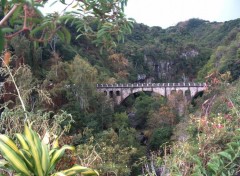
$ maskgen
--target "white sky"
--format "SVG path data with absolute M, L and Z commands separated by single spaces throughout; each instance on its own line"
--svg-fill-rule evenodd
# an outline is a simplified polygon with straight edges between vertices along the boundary
M 159 26 L 163 28 L 167 28 L 167 27 L 176 25 L 179 21 L 185 21 L 191 18 L 199 18 L 204 20 L 221 22 L 230 20 L 240 18 L 240 0 L 128 0 L 128 4 L 125 10 L 125 14 L 129 17 L 133 18 L 139 23 L 143 23 L 149 26 Z M 45 7 L 44 11 L 58 11 L 64 9 L 60 5 L 56 4 L 49 9 Z
M 240 18 L 240 0 L 128 0 L 128 4 L 125 11 L 128 17 L 133 17 L 138 23 L 142 23 L 146 24 L 150 26 L 160 26 L 163 28 L 176 25 L 179 21 L 185 21 L 191 18 L 198 18 L 210 21 L 216 21 L 221 22 L 230 20 Z

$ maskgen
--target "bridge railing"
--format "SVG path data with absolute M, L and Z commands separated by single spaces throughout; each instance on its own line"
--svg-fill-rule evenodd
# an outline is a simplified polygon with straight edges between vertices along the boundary
M 97 88 L 108 88 L 112 87 L 116 88 L 120 87 L 118 88 L 128 87 L 126 88 L 135 87 L 205 87 L 206 85 L 206 83 L 118 83 L 114 84 L 97 84 Z

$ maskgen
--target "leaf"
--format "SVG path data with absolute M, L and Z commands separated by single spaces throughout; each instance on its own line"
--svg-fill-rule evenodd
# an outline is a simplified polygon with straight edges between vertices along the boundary
M 17 146 L 16 145 L 8 136 L 0 134 L 0 140 L 12 149 L 15 153 L 20 154 L 20 153 Z
M 229 145 L 227 146 L 231 146 L 231 148 L 234 148 L 232 149 L 237 150 L 239 146 L 240 145 L 236 142 L 231 142 L 227 144 Z
M 4 12 L 5 7 L 6 3 L 6 0 L 1 0 L 2 11 Z
M 22 9 L 22 5 L 19 5 L 12 15 L 9 21 L 11 25 L 14 25 L 16 23 L 20 23 L 21 25 L 22 21 L 23 20 L 19 20 L 19 16 L 20 12 Z
M 8 27 L 6 28 L 2 28 L 2 31 L 5 35 L 5 33 L 9 33 L 14 31 L 14 29 Z
M 98 31 L 97 34 L 97 38 L 101 38 L 102 36 L 106 34 L 106 33 L 105 29 L 102 29 Z
M 24 134 L 27 141 L 33 141 L 33 138 L 32 133 L 29 127 L 25 124 L 24 127 Z
M 0 168 L 4 167 L 8 164 L 9 164 L 6 160 L 2 159 L 0 161 Z
M 231 161 L 232 161 L 232 159 L 231 155 L 226 152 L 223 151 L 218 153 L 219 155 L 224 157 Z
M 71 39 L 71 33 L 68 31 L 70 30 L 68 30 L 64 27 L 62 27 L 61 30 L 63 33 L 65 37 L 65 41 L 68 45 L 70 43 Z
M 58 2 L 57 1 L 57 0 L 53 2 L 50 4 L 50 8 L 51 7 Z
M 76 40 L 80 38 L 82 35 L 83 37 L 83 34 L 79 34 L 76 38 Z
M 213 171 L 215 173 L 217 173 L 218 169 L 219 169 L 217 165 L 215 164 L 217 163 L 208 163 L 207 165 L 209 169 Z
M 76 4 L 71 7 L 74 8 L 78 7 L 79 3 L 77 2 Z
M 72 146 L 64 145 L 66 146 L 64 146 L 60 149 L 56 150 L 53 154 L 51 158 L 50 165 L 48 172 L 51 172 L 54 168 L 57 162 L 60 160 L 64 153 L 66 149 L 73 150 L 74 150 L 76 149 Z M 51 154 L 51 151 L 50 152 Z
M 59 143 L 57 138 L 53 143 L 52 145 L 52 149 L 56 149 L 59 148 Z
M 24 128 L 24 132 L 27 142 L 29 145 L 30 151 L 32 154 L 33 159 L 34 167 L 36 167 L 35 174 L 41 176 L 43 175 L 43 173 L 41 165 L 41 149 L 39 145 L 40 145 L 40 140 L 37 134 L 25 124 Z
M 31 154 L 26 150 L 20 150 L 22 157 L 23 158 L 25 162 L 28 167 L 29 170 L 33 171 L 34 170 L 31 158 Z
M 62 173 L 68 176 L 72 175 L 76 175 L 76 174 L 80 173 L 84 176 L 98 176 L 99 174 L 98 172 L 92 169 L 89 169 L 89 168 L 77 165 L 73 166 L 72 168 L 62 171 L 59 172 Z
M 37 171 L 36 173 L 38 174 L 36 175 L 43 176 L 42 163 L 41 161 L 42 157 L 41 159 L 42 151 L 41 142 L 39 137 L 37 133 L 34 131 L 32 131 L 34 140 L 32 141 L 30 146 L 32 147 L 30 147 L 32 154 L 32 155 L 34 159 L 35 166 Z
M 60 40 L 64 42 L 65 38 L 64 33 L 62 31 L 58 30 L 56 33 Z
M 91 169 L 88 170 L 84 172 L 82 172 L 82 175 L 87 176 L 92 176 L 99 175 L 99 173 L 94 170 L 89 170 Z
M 19 155 L 7 145 L 4 142 L 0 141 L 0 149 L 1 153 L 3 156 L 11 165 L 15 170 L 26 175 L 32 175 L 29 172 L 29 170 L 25 164 L 25 162 L 21 159 Z
M 29 150 L 29 147 L 24 136 L 21 134 L 18 133 L 15 135 L 20 143 L 21 147 L 26 150 Z
M 60 2 L 66 5 L 67 5 L 65 2 L 65 0 L 60 0 Z
M 0 31 L 0 53 L 3 51 L 4 47 L 4 36 L 1 28 Z
M 42 144 L 42 158 L 41 159 L 42 163 L 40 164 L 42 164 L 42 168 L 44 173 L 44 175 L 46 175 L 48 171 L 48 169 L 50 162 L 49 152 L 46 144 Z

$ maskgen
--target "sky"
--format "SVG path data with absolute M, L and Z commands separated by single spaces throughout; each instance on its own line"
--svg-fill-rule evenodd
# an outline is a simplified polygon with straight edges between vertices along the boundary
M 125 11 L 128 17 L 132 17 L 139 23 L 143 23 L 150 26 L 159 26 L 163 28 L 167 28 L 167 27 L 176 25 L 179 21 L 185 21 L 192 18 L 199 18 L 204 20 L 221 22 L 230 20 L 240 18 L 240 0 L 128 0 L 128 4 Z
M 192 18 L 197 18 L 210 21 L 211 22 L 215 21 L 220 22 L 228 21 L 234 19 L 240 18 L 240 0 L 128 0 L 127 8 L 126 6 L 125 10 L 125 14 L 130 18 L 134 18 L 138 23 L 142 23 L 151 26 L 159 26 L 163 28 L 166 28 L 171 26 L 175 26 L 178 22 L 185 21 Z M 60 10 L 64 8 L 59 6 L 61 5 L 55 4 L 54 7 L 51 7 L 51 11 L 54 10 Z

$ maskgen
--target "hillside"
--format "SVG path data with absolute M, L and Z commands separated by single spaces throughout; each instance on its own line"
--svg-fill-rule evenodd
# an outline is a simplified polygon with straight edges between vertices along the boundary
M 137 74 L 145 74 L 147 78 L 153 77 L 155 82 L 173 82 L 194 81 L 198 77 L 198 73 L 207 62 L 216 50 L 219 45 L 227 46 L 232 42 L 236 40 L 236 37 L 239 31 L 240 20 L 236 20 L 223 23 L 212 23 L 197 19 L 192 19 L 188 21 L 179 23 L 178 25 L 164 30 L 159 27 L 148 27 L 141 24 L 135 24 L 132 35 L 128 35 L 125 43 L 120 45 L 120 49 L 117 51 L 124 53 L 128 59 L 132 64 L 131 75 L 135 75 L 135 77 L 131 77 L 132 81 L 136 81 Z
M 230 71 L 232 76 L 232 81 L 238 78 L 239 67 L 238 56 L 239 39 L 238 35 L 240 26 L 240 19 L 224 22 L 225 23 L 210 22 L 199 19 L 190 19 L 189 21 L 181 22 L 175 26 L 165 29 L 158 27 L 149 27 L 145 25 L 135 23 L 131 34 L 125 36 L 124 42 L 119 42 L 115 48 L 102 50 L 93 43 L 90 38 L 83 36 L 77 39 L 74 38 L 77 34 L 75 27 L 71 25 L 66 25 L 72 36 L 70 45 L 56 38 L 46 45 L 37 45 L 27 40 L 23 35 L 13 38 L 9 44 L 10 51 L 18 57 L 24 57 L 24 62 L 33 68 L 33 74 L 42 81 L 46 78 L 46 73 L 49 73 L 50 69 L 59 62 L 71 62 L 77 53 L 93 67 L 97 70 L 97 74 L 95 82 L 101 83 L 148 82 L 146 81 L 157 82 L 205 82 L 204 77 L 214 71 L 218 71 L 223 74 L 226 71 Z
M 117 48 L 109 52 L 103 52 L 103 54 L 99 54 L 99 49 L 85 39 L 75 40 L 72 43 L 70 50 L 61 45 L 56 49 L 66 61 L 70 59 L 67 53 L 73 53 L 72 51 L 86 57 L 91 64 L 97 67 L 101 74 L 107 75 L 109 78 L 100 79 L 104 82 L 108 82 L 113 79 L 117 82 L 138 82 L 150 80 L 153 82 L 173 82 L 204 81 L 203 79 L 207 74 L 203 67 L 204 67 L 217 51 L 219 46 L 226 47 L 237 42 L 237 38 L 240 28 L 240 19 L 224 22 L 225 23 L 210 22 L 198 19 L 191 19 L 191 20 L 179 23 L 175 26 L 165 29 L 158 27 L 149 27 L 145 25 L 136 23 L 131 34 L 125 37 L 124 43 L 119 43 Z M 230 54 L 233 58 L 232 60 L 236 59 L 236 46 Z M 118 57 L 122 58 L 122 61 L 115 62 L 113 61 Z M 219 68 L 219 72 L 224 72 L 224 68 Z M 227 67 L 235 66 L 233 62 Z
M 32 122 L 30 126 L 43 137 L 43 133 L 49 130 L 53 138 L 60 138 L 60 145 L 69 144 L 76 146 L 76 153 L 67 153 L 56 167 L 56 171 L 68 168 L 77 164 L 93 168 L 99 171 L 100 175 L 134 176 L 139 175 L 206 175 L 210 176 L 223 175 L 233 176 L 239 174 L 239 145 L 239 108 L 240 101 L 239 97 L 240 39 L 240 19 L 229 21 L 222 23 L 205 21 L 200 19 L 191 19 L 166 29 L 134 23 L 132 33 L 129 33 L 132 23 L 121 21 L 125 28 L 116 28 L 111 24 L 125 17 L 120 13 L 109 17 L 108 4 L 99 12 L 97 1 L 91 1 L 90 12 L 95 13 L 96 18 L 89 16 L 76 20 L 69 18 L 52 25 L 51 21 L 32 20 L 30 24 L 37 22 L 52 26 L 56 35 L 51 38 L 48 30 L 42 28 L 31 31 L 20 31 L 17 35 L 6 41 L 4 51 L 2 55 L 1 80 L 4 81 L 1 97 L 1 120 L 0 125 L 2 132 L 10 136 L 23 131 L 26 119 Z M 135 83 L 137 82 L 206 82 L 207 86 L 205 91 L 188 98 L 180 91 L 173 91 L 167 98 L 151 92 L 143 92 L 131 94 L 119 105 L 114 104 L 114 99 L 108 97 L 103 93 L 96 92 L 96 83 Z M 12 35 L 11 27 L 18 31 L 19 21 L 14 22 L 16 15 L 12 20 L 6 33 Z M 45 42 L 34 41 L 28 36 L 40 37 L 46 35 L 50 39 Z M 108 17 L 108 23 L 102 25 Z M 113 33 L 108 33 L 109 27 Z M 114 33 L 120 30 L 122 34 Z M 120 18 L 115 21 L 113 17 Z

